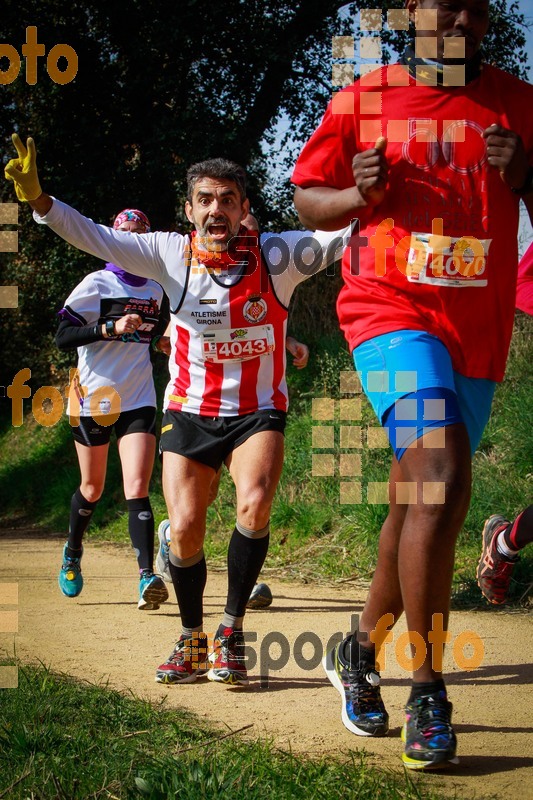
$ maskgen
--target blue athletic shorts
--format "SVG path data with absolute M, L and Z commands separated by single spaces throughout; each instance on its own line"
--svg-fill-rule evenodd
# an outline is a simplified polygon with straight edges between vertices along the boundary
M 496 383 L 490 380 L 466 377 L 453 370 L 448 350 L 438 338 L 423 331 L 400 330 L 367 340 L 353 350 L 353 357 L 364 390 L 378 418 L 387 431 L 391 445 L 399 461 L 408 445 L 432 429 L 462 422 L 467 427 L 472 455 L 476 450 L 489 417 Z

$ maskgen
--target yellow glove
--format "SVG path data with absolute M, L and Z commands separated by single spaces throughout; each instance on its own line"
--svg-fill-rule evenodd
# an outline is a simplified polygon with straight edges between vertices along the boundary
M 12 140 L 18 154 L 18 158 L 11 159 L 7 164 L 5 168 L 5 176 L 7 180 L 13 180 L 17 197 L 21 201 L 26 202 L 34 200 L 40 196 L 42 192 L 39 182 L 36 163 L 36 151 L 34 142 L 32 138 L 27 138 L 27 146 L 26 148 L 17 134 L 12 134 Z

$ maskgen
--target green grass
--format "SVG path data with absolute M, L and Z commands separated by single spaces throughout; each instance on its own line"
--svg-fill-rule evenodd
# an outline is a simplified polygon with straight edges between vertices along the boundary
M 364 502 L 367 481 L 387 482 L 391 450 L 362 448 L 363 503 L 343 505 L 339 501 L 341 476 L 319 477 L 312 475 L 312 453 L 312 438 L 312 399 L 322 397 L 340 399 L 339 373 L 353 368 L 340 334 L 310 341 L 312 356 L 307 370 L 299 371 L 289 368 L 291 407 L 286 435 L 286 456 L 284 469 L 272 511 L 272 538 L 264 575 L 274 569 L 283 577 L 317 581 L 369 577 L 375 564 L 379 532 L 388 506 Z M 480 594 L 474 589 L 481 530 L 487 515 L 500 512 L 511 518 L 531 501 L 533 450 L 533 404 L 531 389 L 533 353 L 531 317 L 518 315 L 505 381 L 497 387 L 492 415 L 473 463 L 473 491 L 470 509 L 458 542 L 455 583 L 480 601 Z M 0 505 L 3 523 L 20 527 L 31 525 L 57 532 L 66 532 L 69 500 L 78 483 L 78 469 L 67 419 L 48 430 L 38 425 L 29 414 L 20 428 L 14 429 L 3 419 L 0 442 L 4 456 L 0 465 Z M 127 519 L 116 446 L 111 446 L 105 493 L 97 507 L 86 539 L 128 542 Z M 224 469 L 218 498 L 208 512 L 207 554 L 211 564 L 224 564 L 228 540 L 235 522 L 235 493 L 230 477 Z M 518 601 L 527 589 L 533 566 L 533 548 L 526 548 L 516 569 L 511 595 Z M 160 466 L 157 461 L 152 482 L 151 498 L 157 522 L 167 515 L 161 491 Z M 363 399 L 362 428 L 377 425 L 367 400 Z M 339 428 L 342 423 L 337 413 L 336 420 L 324 423 L 335 426 L 334 459 L 339 464 Z M 531 591 L 522 602 L 531 603 Z
M 438 796 L 425 787 L 425 779 L 415 785 L 409 776 L 402 777 L 368 767 L 362 754 L 355 752 L 333 759 L 305 759 L 275 748 L 271 743 L 212 729 L 190 713 L 165 708 L 164 703 L 154 706 L 137 698 L 54 674 L 43 668 L 19 667 L 19 689 L 1 690 L 0 749 L 0 798 L 46 800 L 90 800 L 100 798 L 150 798 L 154 800 L 206 800 L 230 797 L 234 800 L 274 799 L 341 800 L 354 796 L 361 800 L 430 800 Z

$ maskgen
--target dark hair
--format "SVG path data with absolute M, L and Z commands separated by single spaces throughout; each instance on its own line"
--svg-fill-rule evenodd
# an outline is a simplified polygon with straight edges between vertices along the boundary
M 234 162 L 223 158 L 210 159 L 191 165 L 187 171 L 187 200 L 191 203 L 195 184 L 201 178 L 206 178 L 220 179 L 228 181 L 232 181 L 237 185 L 242 201 L 246 200 L 246 175 L 245 171 L 241 166 Z

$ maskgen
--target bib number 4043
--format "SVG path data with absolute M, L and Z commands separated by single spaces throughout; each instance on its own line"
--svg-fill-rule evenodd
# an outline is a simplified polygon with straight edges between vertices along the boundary
M 267 351 L 267 343 L 265 339 L 261 339 L 257 340 L 225 342 L 221 344 L 218 349 L 218 354 L 226 358 L 239 358 L 245 356 L 261 355 Z
M 206 332 L 202 336 L 202 347 L 204 360 L 214 362 L 241 361 L 266 355 L 274 350 L 274 338 L 272 325 L 265 325 L 227 330 Z

